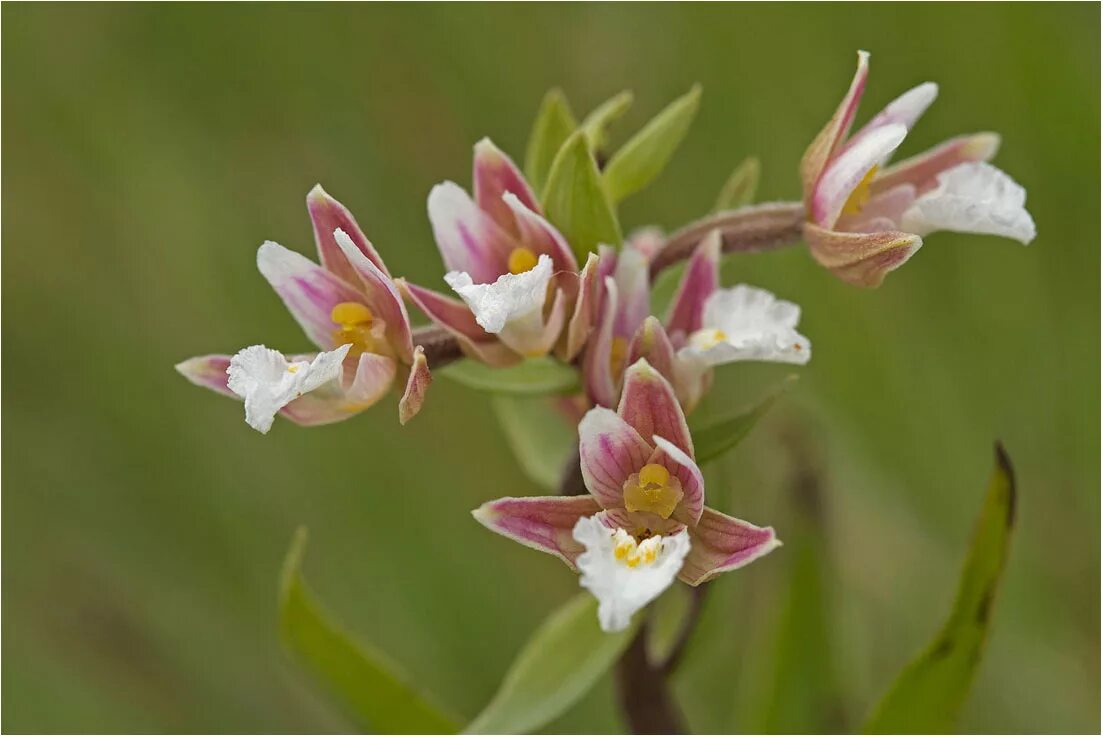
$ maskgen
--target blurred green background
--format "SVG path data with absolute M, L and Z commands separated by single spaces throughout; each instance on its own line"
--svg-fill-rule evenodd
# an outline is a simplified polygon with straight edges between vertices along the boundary
M 851 729 L 945 616 L 999 437 L 1013 456 L 1020 484 L 1019 526 L 984 662 L 960 728 L 986 732 L 1096 732 L 1100 726 L 1099 9 L 1097 5 L 236 5 L 4 5 L 3 14 L 3 345 L 8 378 L 3 395 L 3 726 L 4 731 L 315 731 L 347 729 L 349 723 L 280 652 L 274 626 L 278 566 L 297 524 L 312 530 L 306 571 L 321 596 L 349 627 L 388 652 L 458 714 L 475 714 L 532 628 L 578 584 L 558 562 L 485 532 L 467 512 L 490 497 L 538 493 L 511 457 L 485 397 L 440 378 L 418 420 L 400 431 L 392 402 L 343 424 L 307 431 L 281 421 L 267 438 L 246 427 L 239 405 L 189 385 L 171 369 L 183 357 L 264 342 L 293 352 L 309 345 L 254 267 L 255 246 L 269 238 L 313 254 L 304 195 L 318 181 L 352 209 L 395 273 L 439 287 L 441 268 L 423 208 L 429 187 L 447 177 L 468 186 L 471 144 L 487 134 L 519 160 L 541 95 L 559 84 L 580 115 L 616 91 L 634 89 L 637 103 L 613 132 L 619 143 L 668 101 L 700 81 L 706 93 L 693 131 L 662 178 L 621 208 L 626 228 L 654 223 L 670 229 L 707 211 L 734 164 L 752 152 L 763 159 L 763 200 L 797 196 L 796 162 L 849 83 L 858 47 L 874 54 L 862 121 L 907 87 L 931 78 L 943 92 L 904 146 L 909 155 L 960 131 L 998 130 L 1005 144 L 996 162 L 1026 186 L 1040 236 L 1029 249 L 996 238 L 938 234 L 878 291 L 849 289 L 816 266 L 803 248 L 730 260 L 724 273 L 800 302 L 816 354 L 795 391 L 710 476 L 711 501 L 742 518 L 776 525 L 787 547 L 717 584 L 677 687 L 696 731 Z M 712 409 L 746 404 L 788 371 L 766 365 L 722 369 Z M 549 731 L 619 731 L 608 678 Z

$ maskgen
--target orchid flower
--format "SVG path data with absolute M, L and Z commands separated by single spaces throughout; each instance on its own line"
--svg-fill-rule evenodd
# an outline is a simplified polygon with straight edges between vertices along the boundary
M 1025 207 L 1026 191 L 1003 171 L 987 163 L 999 149 L 999 135 L 990 132 L 959 136 L 914 157 L 886 167 L 887 162 L 917 120 L 937 96 L 938 86 L 928 81 L 899 96 L 855 134 L 847 138 L 867 81 L 869 53 L 859 50 L 857 73 L 834 115 L 805 152 L 800 166 L 808 221 L 803 231 L 814 258 L 843 280 L 861 286 L 878 287 L 887 272 L 899 267 L 922 245 L 922 237 L 937 230 L 999 235 L 1028 244 L 1037 233 L 1032 219 Z
M 623 366 L 644 358 L 671 382 L 686 413 L 692 410 L 711 384 L 713 366 L 747 360 L 805 364 L 811 357 L 810 341 L 796 331 L 801 309 L 795 304 L 775 298 L 770 292 L 746 285 L 723 289 L 719 285 L 720 234 L 715 230 L 704 239 L 691 256 L 664 323 L 649 315 L 648 259 L 650 235 L 633 238 L 617 260 L 612 276 L 605 276 L 605 296 L 600 305 L 597 329 L 587 351 L 585 366 L 588 393 L 595 403 L 611 407 L 616 403 Z
M 693 587 L 763 556 L 780 544 L 772 528 L 755 526 L 704 506 L 704 478 L 694 459 L 692 438 L 671 384 L 643 358 L 627 369 L 623 394 L 616 412 L 601 406 L 588 411 L 579 426 L 581 471 L 590 496 L 505 498 L 486 503 L 472 514 L 488 528 L 527 546 L 553 554 L 581 573 L 581 584 L 598 598 L 600 626 L 609 632 L 625 628 L 633 614 L 654 599 L 678 577 Z
M 266 242 L 258 249 L 257 266 L 321 353 L 293 356 L 289 362 L 279 352 L 253 345 L 234 356 L 214 355 L 195 357 L 176 365 L 179 372 L 196 384 L 246 401 L 246 422 L 266 434 L 276 412 L 301 425 L 319 425 L 343 420 L 373 405 L 392 387 L 401 366 L 409 368 L 405 391 L 399 405 L 400 421 L 404 424 L 418 412 L 431 377 L 422 348 L 413 346 L 410 323 L 403 301 L 384 263 L 349 211 L 317 185 L 306 198 L 321 262 L 321 266 L 275 242 Z
M 543 217 L 535 196 L 514 162 L 487 138 L 475 145 L 473 172 L 474 199 L 457 184 L 447 181 L 434 187 L 428 198 L 428 216 L 447 271 L 445 281 L 461 299 L 457 300 L 400 279 L 400 287 L 431 320 L 449 331 L 468 357 L 496 366 L 510 365 L 525 357 L 542 356 L 556 348 L 559 357 L 570 361 L 581 349 L 590 329 L 592 281 L 596 258 L 580 273 L 575 257 L 563 235 Z

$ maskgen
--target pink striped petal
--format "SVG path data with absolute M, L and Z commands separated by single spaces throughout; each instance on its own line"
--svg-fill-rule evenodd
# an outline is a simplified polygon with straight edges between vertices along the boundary
M 231 355 L 214 354 L 190 358 L 176 365 L 175 369 L 193 384 L 210 389 L 224 395 L 239 399 L 238 395 L 230 390 L 227 385 L 228 377 L 226 373 L 230 363 Z
M 781 544 L 771 527 L 759 527 L 706 507 L 696 526 L 690 528 L 691 547 L 678 578 L 695 587 L 721 573 L 741 567 L 770 552 Z
M 412 359 L 413 348 L 410 321 L 405 305 L 392 279 L 377 267 L 357 246 L 353 238 L 342 230 L 338 229 L 332 235 L 354 272 L 354 276 L 363 287 L 367 305 L 373 312 L 375 316 L 385 322 L 385 332 L 388 342 L 397 352 L 403 362 L 409 364 Z
M 645 439 L 656 435 L 668 440 L 691 457 L 693 453 L 692 439 L 682 410 L 670 383 L 642 358 L 626 370 L 624 386 L 617 413 Z
M 581 471 L 587 488 L 604 508 L 623 508 L 623 484 L 631 474 L 639 471 L 652 453 L 652 448 L 632 427 L 614 412 L 604 407 L 595 407 L 586 413 L 579 425 Z
M 521 357 L 479 326 L 467 305 L 459 301 L 399 278 L 394 281 L 399 289 L 433 322 L 449 331 L 457 340 L 465 355 L 469 357 L 492 366 L 506 366 L 519 362 Z
M 281 409 L 280 414 L 301 426 L 317 426 L 342 421 L 369 408 L 386 395 L 393 383 L 397 367 L 396 362 L 388 357 L 363 352 L 358 359 L 348 358 L 345 363 L 345 377 L 340 388 L 324 387 L 299 397 Z M 294 356 L 292 360 L 305 360 L 312 356 Z
M 409 373 L 404 393 L 399 402 L 399 414 L 400 424 L 404 425 L 419 412 L 423 403 L 432 378 L 423 347 L 419 344 L 414 350 L 412 363 Z
M 631 365 L 643 359 L 669 381 L 674 384 L 674 371 L 675 353 L 672 343 L 660 321 L 653 316 L 649 316 L 634 336 L 628 350 L 628 364 Z
M 677 292 L 672 302 L 666 322 L 669 334 L 677 345 L 681 347 L 689 335 L 701 328 L 705 300 L 719 288 L 719 261 L 722 242 L 719 230 L 712 230 L 695 250 L 688 263 Z
M 314 187 L 307 196 L 307 208 L 312 221 L 314 235 L 321 264 L 327 269 L 351 284 L 356 283 L 355 272 L 350 266 L 334 239 L 334 231 L 340 229 L 347 233 L 360 252 L 378 268 L 388 279 L 390 275 L 382 259 L 361 230 L 351 212 L 338 201 L 329 195 L 319 184 Z
M 303 256 L 269 240 L 258 249 L 257 260 L 258 268 L 275 290 L 298 323 L 314 344 L 324 350 L 331 350 L 337 346 L 333 337 L 336 326 L 331 319 L 331 313 L 334 306 L 343 302 L 363 302 L 363 295 L 359 290 Z
M 508 497 L 488 502 L 472 512 L 473 516 L 487 528 L 531 548 L 557 556 L 573 569 L 575 559 L 584 549 L 572 536 L 573 528 L 578 519 L 596 514 L 602 509 L 595 499 L 589 496 L 546 496 L 516 498 Z
M 879 286 L 888 272 L 899 267 L 921 247 L 922 239 L 917 235 L 894 231 L 866 233 L 847 233 L 822 229 L 811 222 L 804 225 L 804 237 L 815 260 L 827 268 L 844 281 L 857 286 L 870 287 Z
M 574 305 L 560 354 L 561 361 L 572 362 L 584 346 L 591 332 L 595 318 L 599 283 L 596 277 L 598 266 L 598 256 L 591 252 L 579 276 Z
M 693 459 L 679 448 L 665 438 L 656 435 L 652 438 L 656 445 L 656 449 L 648 459 L 648 463 L 654 463 L 664 466 L 681 484 L 684 496 L 673 512 L 673 518 L 692 527 L 700 518 L 704 507 L 705 489 L 702 472 Z
M 840 231 L 863 232 L 875 232 L 879 230 L 886 230 L 883 223 L 888 222 L 888 231 L 897 229 L 904 212 L 916 199 L 916 188 L 910 184 L 903 184 L 874 195 L 858 214 L 841 216 L 835 228 Z
M 813 220 L 822 227 L 831 228 L 836 223 L 849 197 L 869 171 L 893 152 L 902 142 L 907 134 L 907 127 L 901 124 L 888 124 L 870 132 L 853 145 L 848 146 L 828 164 L 816 185 L 811 199 L 810 212 Z
M 871 190 L 874 194 L 887 191 L 906 184 L 913 185 L 917 195 L 935 187 L 939 173 L 961 164 L 976 161 L 988 161 L 996 155 L 1000 145 L 1000 136 L 994 133 L 983 132 L 954 138 L 917 155 L 896 163 L 882 171 L 872 182 Z
M 859 51 L 857 69 L 847 92 L 832 117 L 804 153 L 800 166 L 805 201 L 810 199 L 816 184 L 829 160 L 845 139 L 852 124 L 868 78 L 868 52 Z
M 516 237 L 521 234 L 510 209 L 503 201 L 503 195 L 509 193 L 515 196 L 528 210 L 539 213 L 540 209 L 536 198 L 523 175 L 513 161 L 488 138 L 484 138 L 475 145 L 473 171 L 473 185 L 476 204 L 485 212 L 504 230 Z
M 503 202 L 513 217 L 520 242 L 536 254 L 546 254 L 552 259 L 556 270 L 574 273 L 578 272 L 577 261 L 567 241 L 557 229 L 535 210 L 531 208 L 515 195 L 507 192 L 503 197 Z
M 588 397 L 597 405 L 608 407 L 616 406 L 617 397 L 618 377 L 613 377 L 612 366 L 612 344 L 614 336 L 613 332 L 618 300 L 616 282 L 611 276 L 604 279 L 604 295 L 599 312 L 597 329 L 591 336 L 586 348 L 583 363 L 583 370 Z
M 500 228 L 491 216 L 481 210 L 465 191 L 453 182 L 445 182 L 432 188 L 428 200 L 428 214 L 439 250 L 448 270 L 469 273 L 475 283 L 492 283 L 501 275 L 508 272 L 508 257 L 516 245 L 514 238 Z

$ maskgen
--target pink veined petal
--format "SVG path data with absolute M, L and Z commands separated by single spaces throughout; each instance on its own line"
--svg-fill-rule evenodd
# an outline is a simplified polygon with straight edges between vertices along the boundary
M 314 235 L 321 264 L 327 269 L 349 283 L 356 283 L 355 274 L 334 239 L 334 231 L 340 229 L 347 233 L 359 251 L 378 268 L 388 279 L 390 275 L 382 259 L 364 234 L 349 210 L 326 192 L 319 184 L 314 187 L 307 196 L 307 208 L 312 221 Z
M 350 235 L 339 229 L 332 235 L 354 272 L 354 276 L 363 287 L 368 306 L 377 318 L 382 319 L 385 323 L 387 340 L 396 350 L 401 360 L 408 365 L 412 360 L 413 348 L 410 321 L 405 305 L 393 280 L 382 271 L 367 257 L 359 249 Z
M 618 528 L 623 529 L 627 532 L 633 533 L 637 530 L 644 529 L 650 530 L 652 534 L 659 534 L 665 536 L 671 536 L 677 534 L 687 527 L 686 525 L 674 519 L 664 519 L 657 515 L 651 513 L 637 512 L 630 512 L 622 508 L 602 510 L 597 516 L 600 522 L 605 526 L 614 530 Z
M 724 572 L 741 567 L 770 552 L 781 544 L 771 527 L 759 527 L 706 507 L 696 526 L 690 528 L 691 546 L 679 576 L 686 583 L 696 586 Z
M 638 432 L 611 410 L 604 407 L 595 407 L 587 412 L 579 424 L 580 446 L 580 467 L 586 487 L 604 508 L 623 508 L 623 484 L 631 474 L 637 472 L 646 462 L 652 451 L 651 446 L 640 436 Z
M 612 372 L 612 352 L 613 330 L 618 300 L 616 283 L 612 277 L 606 277 L 604 283 L 604 296 L 598 315 L 598 325 L 595 333 L 591 336 L 584 355 L 583 368 L 587 393 L 591 400 L 596 404 L 607 407 L 613 407 L 617 400 L 617 379 Z
M 229 367 L 231 355 L 213 354 L 190 358 L 176 365 L 175 369 L 193 384 L 210 389 L 219 393 L 237 399 L 241 399 L 227 387 L 228 376 L 226 372 Z
M 830 120 L 815 138 L 803 155 L 800 167 L 805 202 L 810 199 L 816 183 L 833 154 L 846 138 L 852 124 L 868 78 L 868 52 L 858 50 L 858 66 L 849 88 Z
M 888 272 L 897 268 L 909 259 L 922 245 L 922 240 L 919 236 L 898 231 L 887 231 L 868 233 L 846 233 L 824 229 L 807 222 L 804 227 L 804 237 L 815 260 L 844 281 L 857 286 L 868 287 L 879 286 Z
M 560 354 L 561 361 L 571 362 L 583 348 L 590 334 L 595 318 L 597 299 L 597 291 L 599 283 L 596 277 L 599 257 L 591 252 L 580 274 L 573 308 Z
M 575 559 L 583 550 L 583 546 L 575 541 L 572 535 L 573 528 L 578 519 L 596 514 L 601 508 L 595 499 L 589 496 L 543 496 L 545 497 L 502 498 L 484 504 L 472 513 L 479 522 L 492 531 L 514 540 L 528 547 L 555 555 L 573 569 Z
M 624 386 L 617 413 L 645 439 L 656 435 L 667 439 L 692 458 L 694 452 L 691 436 L 682 410 L 670 383 L 642 358 L 626 370 Z
M 909 131 L 938 95 L 938 85 L 932 82 L 926 82 L 914 87 L 893 100 L 854 135 L 847 144 L 848 147 L 857 143 L 866 135 L 880 127 L 891 124 L 903 124 Z
M 325 388 L 305 394 L 284 407 L 279 413 L 297 424 L 303 426 L 316 426 L 342 421 L 369 408 L 380 400 L 392 386 L 396 373 L 396 362 L 392 358 L 363 352 L 358 358 L 347 358 L 345 364 L 345 378 L 340 389 L 332 390 Z M 295 356 L 292 360 L 305 360 L 308 356 Z
M 719 261 L 722 241 L 719 230 L 712 230 L 695 250 L 688 263 L 677 292 L 672 302 L 666 322 L 669 333 L 674 343 L 681 347 L 689 335 L 702 327 L 702 318 L 705 300 L 719 288 Z
M 494 336 L 489 334 L 478 325 L 470 309 L 462 302 L 399 278 L 394 281 L 399 289 L 427 316 L 436 324 L 448 330 L 457 340 L 465 355 L 469 357 L 492 366 L 508 366 L 521 360 L 520 356 L 503 344 Z
M 907 129 L 903 124 L 889 124 L 874 130 L 863 136 L 861 141 L 847 147 L 829 163 L 816 185 L 811 199 L 810 214 L 815 223 L 826 228 L 832 228 L 841 214 L 847 200 L 870 170 L 896 149 L 906 137 Z
M 331 350 L 338 346 L 334 341 L 334 332 L 337 327 L 331 319 L 332 308 L 341 302 L 363 302 L 363 295 L 359 290 L 303 256 L 269 240 L 259 247 L 257 257 L 258 268 L 275 290 L 293 316 L 311 340 L 322 350 Z
M 448 270 L 469 273 L 475 283 L 492 283 L 501 275 L 508 272 L 508 256 L 516 246 L 516 240 L 496 224 L 493 218 L 478 207 L 466 192 L 453 182 L 445 182 L 435 186 L 430 193 L 427 206 L 428 214 L 439 250 Z
M 642 358 L 673 385 L 674 381 L 674 374 L 675 352 L 671 341 L 660 321 L 655 316 L 649 316 L 637 332 L 629 346 L 628 357 L 628 365 L 634 364 Z
M 503 194 L 511 193 L 529 210 L 539 214 L 540 209 L 536 198 L 523 175 L 513 161 L 488 138 L 484 138 L 475 145 L 473 169 L 473 184 L 475 200 L 479 208 L 488 214 L 504 230 L 516 237 L 521 233 L 508 206 L 503 201 Z
M 519 235 L 519 242 L 537 254 L 546 254 L 552 259 L 556 271 L 578 273 L 578 265 L 570 246 L 560 232 L 535 210 L 526 205 L 523 201 L 510 191 L 502 195 L 502 200 L 515 222 L 515 229 Z
M 614 336 L 630 339 L 650 313 L 650 296 L 649 263 L 644 255 L 632 249 L 622 249 L 618 255 L 614 274 L 618 295 L 618 302 L 613 330 Z
M 937 146 L 917 155 L 896 163 L 882 171 L 872 182 L 871 191 L 875 195 L 906 184 L 912 185 L 918 195 L 934 187 L 939 173 L 961 164 L 976 161 L 989 161 L 998 152 L 1001 137 L 996 133 L 983 132 L 953 138 Z
M 681 484 L 684 496 L 675 509 L 672 517 L 692 527 L 700 518 L 704 507 L 705 489 L 702 472 L 693 459 L 679 448 L 665 438 L 655 435 L 652 440 L 656 443 L 656 448 L 647 462 L 664 466 Z
M 896 230 L 904 212 L 914 201 L 916 197 L 915 187 L 909 184 L 903 184 L 874 195 L 858 214 L 850 215 L 843 214 L 836 225 L 836 230 L 854 232 L 875 232 L 879 230 Z M 887 229 L 883 225 L 884 221 L 888 223 Z
M 404 425 L 416 415 L 420 410 L 431 382 L 432 378 L 423 347 L 419 344 L 414 350 L 412 363 L 407 380 L 404 392 L 399 402 L 399 416 L 400 424 Z

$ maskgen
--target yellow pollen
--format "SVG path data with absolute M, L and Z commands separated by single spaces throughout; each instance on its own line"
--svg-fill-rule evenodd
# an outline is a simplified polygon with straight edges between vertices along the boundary
M 856 215 L 863 209 L 870 199 L 871 195 L 870 189 L 872 181 L 876 175 L 879 169 L 879 165 L 874 165 L 870 169 L 864 176 L 852 192 L 843 207 L 843 214 L 852 215 Z
M 375 339 L 372 333 L 374 318 L 372 311 L 365 305 L 355 302 L 343 302 L 334 306 L 331 312 L 331 319 L 338 327 L 333 333 L 334 342 L 338 345 L 351 344 L 350 354 L 360 354 L 373 351 L 375 347 Z
M 617 380 L 626 360 L 629 346 L 627 338 L 621 337 L 614 337 L 611 342 L 609 364 L 610 371 L 616 381 Z
M 298 372 L 301 366 L 297 364 L 290 364 L 287 368 L 288 373 L 294 374 Z
M 642 564 L 647 565 L 654 563 L 662 549 L 662 537 L 657 535 L 641 540 L 618 528 L 613 534 L 614 548 L 614 558 L 630 568 L 635 568 Z
M 680 482 L 676 477 L 672 477 L 666 468 L 658 464 L 647 464 L 638 473 L 630 475 L 623 485 L 625 506 L 626 510 L 630 512 L 642 511 L 656 514 L 665 519 L 669 518 L 684 495 Z
M 704 328 L 692 334 L 689 339 L 690 344 L 694 347 L 703 350 L 708 350 L 723 342 L 727 341 L 728 337 L 725 332 L 719 329 L 711 328 Z
M 530 249 L 523 247 L 513 248 L 508 259 L 508 268 L 511 274 L 519 274 L 529 271 L 537 265 L 538 261 L 537 255 Z

